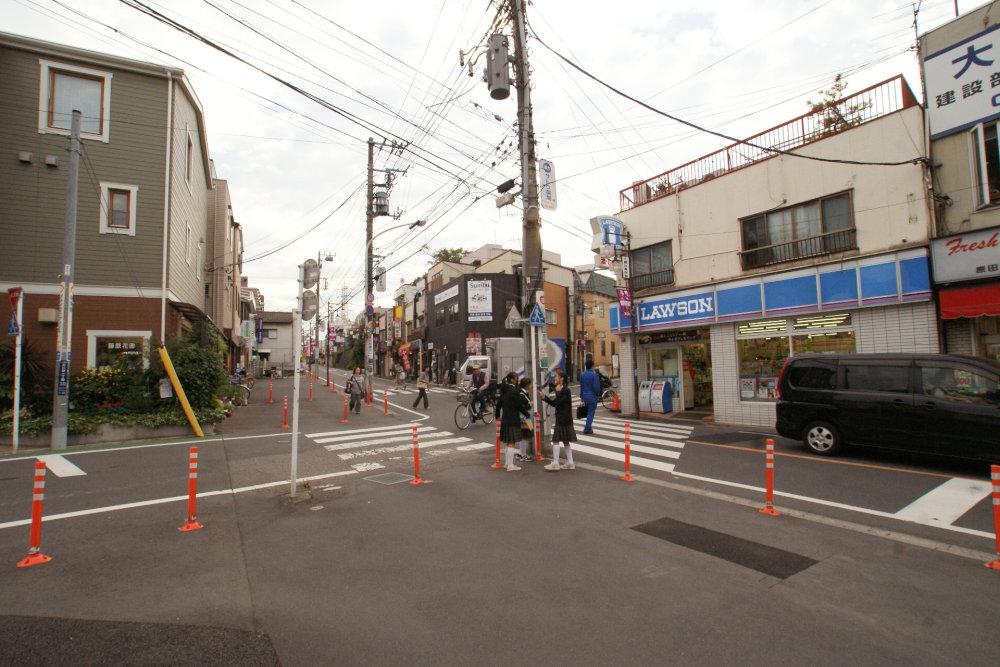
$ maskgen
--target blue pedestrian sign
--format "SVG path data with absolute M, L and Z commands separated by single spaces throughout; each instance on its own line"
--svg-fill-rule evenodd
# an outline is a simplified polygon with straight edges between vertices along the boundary
M 532 326 L 545 326 L 545 314 L 540 304 L 536 303 L 533 308 L 529 317 L 529 324 Z
M 12 314 L 8 325 L 7 332 L 7 336 L 16 336 L 20 335 L 20 328 L 16 316 Z

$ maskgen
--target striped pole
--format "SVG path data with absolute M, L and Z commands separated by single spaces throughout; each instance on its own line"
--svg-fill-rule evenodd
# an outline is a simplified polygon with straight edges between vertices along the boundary
M 501 461 L 501 426 L 498 421 L 496 425 L 495 450 L 495 460 L 491 467 L 493 469 L 499 469 L 504 467 Z
M 198 522 L 196 518 L 197 512 L 197 490 L 198 468 L 198 448 L 195 446 L 190 448 L 189 453 L 188 500 L 187 520 L 178 530 L 182 532 L 189 532 L 201 529 L 204 526 Z
M 313 399 L 313 379 L 310 379 L 310 381 L 308 387 L 308 395 L 307 400 L 311 402 Z
M 268 396 L 267 403 L 272 405 L 273 401 L 273 376 L 268 376 Z
M 384 390 L 383 412 L 384 416 L 389 414 L 388 405 L 388 395 L 387 390 Z
M 288 430 L 288 400 L 287 395 L 284 398 L 283 405 L 282 430 Z
M 765 442 L 766 448 L 765 456 L 766 460 L 766 477 L 765 506 L 759 510 L 762 513 L 771 516 L 780 516 L 780 512 L 775 509 L 773 505 L 774 497 L 774 467 L 775 463 L 774 446 L 774 440 L 768 437 Z
M 544 461 L 545 459 L 541 450 L 541 432 L 539 426 L 540 422 L 539 418 L 539 414 L 536 410 L 534 413 L 534 446 L 535 450 L 534 461 Z
M 991 465 L 992 499 L 994 524 L 997 558 L 992 561 L 985 563 L 985 566 L 991 569 L 1000 571 L 1000 465 Z
M 340 420 L 340 424 L 345 424 L 349 423 L 348 417 L 349 409 L 349 394 L 345 392 L 344 395 L 344 401 L 342 418 Z
M 415 423 L 412 427 L 412 442 L 413 450 L 414 472 L 414 479 L 409 483 L 412 485 L 424 484 L 425 482 L 420 475 L 420 463 L 418 437 L 418 427 Z
M 630 423 L 626 422 L 624 425 L 624 460 L 625 474 L 619 478 L 627 482 L 634 482 L 634 478 L 631 474 L 630 457 Z
M 46 470 L 46 464 L 40 460 L 35 462 L 30 530 L 29 537 L 29 548 L 27 556 L 17 563 L 17 567 L 22 568 L 45 563 L 50 561 L 51 557 L 40 552 L 40 542 Z

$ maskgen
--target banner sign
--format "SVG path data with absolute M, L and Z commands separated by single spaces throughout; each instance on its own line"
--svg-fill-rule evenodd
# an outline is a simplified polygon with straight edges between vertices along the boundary
M 969 280 L 976 280 L 996 278 L 1000 273 L 1000 227 L 934 239 L 931 246 L 933 278 L 935 283 L 945 283 Z
M 613 256 L 621 252 L 623 248 L 623 240 L 624 226 L 623 222 L 610 216 L 598 216 L 590 219 L 593 236 L 592 251 L 603 256 Z
M 467 301 L 468 321 L 490 322 L 493 318 L 492 313 L 492 293 L 491 280 L 477 280 L 467 282 Z
M 457 296 L 459 291 L 459 286 L 456 282 L 456 284 L 438 293 L 434 297 L 434 304 L 436 305 Z
M 616 287 L 616 290 L 621 312 L 624 317 L 631 317 L 632 297 L 628 289 L 623 287 Z
M 538 159 L 539 181 L 540 181 L 539 194 L 540 205 L 545 209 L 555 211 L 557 208 L 556 178 L 553 163 L 547 160 Z
M 482 339 L 480 333 L 468 333 L 466 337 L 466 350 L 467 354 L 482 354 Z
M 1000 24 L 994 24 L 982 32 L 964 37 L 953 45 L 926 56 L 923 61 L 931 139 L 936 139 L 973 126 L 1000 115 L 1000 31 Z

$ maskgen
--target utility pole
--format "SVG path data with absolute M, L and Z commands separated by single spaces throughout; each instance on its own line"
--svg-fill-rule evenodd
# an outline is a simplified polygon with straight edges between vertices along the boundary
M 526 46 L 525 14 L 526 8 L 525 0 L 511 0 L 513 24 L 513 30 L 516 97 L 518 109 L 519 145 L 521 168 L 523 218 L 522 241 L 522 301 L 528 310 L 534 305 L 536 292 L 542 289 L 542 250 L 540 234 L 541 221 L 540 217 L 530 89 L 528 56 Z M 532 363 L 531 375 L 535 391 L 539 389 L 537 380 L 539 368 L 532 360 L 539 356 L 529 325 L 525 321 L 523 335 L 526 345 L 525 364 Z M 535 426 L 545 435 L 544 410 L 537 410 L 540 422 Z
M 330 387 L 330 368 L 331 364 L 330 349 L 330 331 L 332 323 L 332 302 L 328 299 L 328 312 L 326 330 L 325 355 L 326 361 L 326 386 Z
M 638 306 L 634 294 L 631 265 L 631 231 L 625 231 L 625 255 L 630 261 L 628 275 L 626 279 L 626 287 L 628 291 L 631 306 L 630 321 L 630 343 L 632 362 L 633 390 L 634 403 L 633 416 L 634 420 L 640 421 L 638 398 L 639 383 L 638 376 L 638 366 L 637 341 L 639 314 Z
M 364 289 L 365 309 L 365 361 L 369 388 L 374 374 L 374 342 L 370 331 L 372 318 L 369 314 L 368 295 L 373 293 L 373 253 L 372 242 L 373 238 L 374 206 L 374 139 L 369 136 L 368 144 L 366 228 L 365 287 Z
M 318 307 L 315 318 L 314 343 L 312 347 L 312 354 L 310 360 L 310 372 L 312 373 L 313 360 L 318 361 L 319 339 L 320 312 Z M 321 277 L 316 285 L 317 303 L 321 301 L 320 297 L 323 279 Z M 323 260 L 322 253 L 317 251 L 317 264 L 322 267 Z
M 57 332 L 55 383 L 51 437 L 51 449 L 64 450 L 67 446 L 67 434 L 72 331 L 74 266 L 76 234 L 79 164 L 81 151 L 80 136 L 81 112 L 73 109 L 69 149 L 70 156 L 65 205 L 63 252 Z

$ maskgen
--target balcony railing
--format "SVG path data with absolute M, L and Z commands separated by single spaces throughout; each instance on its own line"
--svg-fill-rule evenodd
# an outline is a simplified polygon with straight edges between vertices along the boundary
M 872 86 L 832 104 L 818 106 L 808 113 L 772 128 L 646 180 L 637 182 L 620 191 L 621 210 L 627 210 L 776 156 L 774 149 L 785 151 L 793 150 L 906 108 L 917 106 L 917 100 L 901 75 Z
M 742 251 L 740 252 L 743 270 L 747 270 L 790 261 L 842 251 L 856 249 L 856 228 L 850 228 L 784 243 L 760 247 Z
M 660 271 L 632 276 L 632 286 L 634 290 L 639 290 L 661 285 L 669 285 L 674 283 L 674 273 L 673 269 L 669 269 Z

